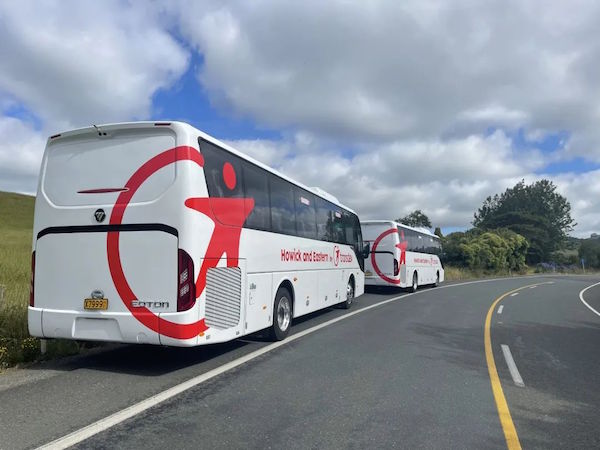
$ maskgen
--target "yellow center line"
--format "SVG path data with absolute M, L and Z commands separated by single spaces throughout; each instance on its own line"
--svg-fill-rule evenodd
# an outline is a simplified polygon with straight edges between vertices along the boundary
M 506 441 L 509 450 L 521 450 L 521 445 L 506 400 L 497 371 L 491 344 L 491 320 L 495 309 L 498 303 L 508 296 L 514 293 L 527 288 L 544 284 L 550 284 L 553 282 L 542 282 L 521 287 L 508 292 L 502 295 L 495 300 L 488 311 L 486 318 L 484 330 L 484 342 L 486 359 L 493 393 L 499 417 Z

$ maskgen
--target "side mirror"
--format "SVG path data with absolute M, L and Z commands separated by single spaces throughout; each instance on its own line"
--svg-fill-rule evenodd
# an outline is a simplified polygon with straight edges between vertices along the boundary
M 370 253 L 370 244 L 368 241 L 363 247 L 363 252 L 362 254 L 363 258 L 368 258 L 368 257 Z

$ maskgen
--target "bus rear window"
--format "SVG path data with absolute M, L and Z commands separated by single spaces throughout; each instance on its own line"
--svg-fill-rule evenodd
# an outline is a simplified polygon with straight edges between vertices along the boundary
M 52 203 L 59 206 L 81 206 L 113 203 L 129 179 L 140 167 L 154 156 L 176 146 L 175 134 L 169 129 L 142 128 L 117 130 L 109 132 L 107 137 L 100 137 L 95 133 L 65 137 L 48 143 L 47 157 L 42 170 L 42 189 Z M 135 194 L 133 202 L 145 202 L 153 200 L 163 193 L 175 180 L 175 165 L 171 164 L 154 174 Z

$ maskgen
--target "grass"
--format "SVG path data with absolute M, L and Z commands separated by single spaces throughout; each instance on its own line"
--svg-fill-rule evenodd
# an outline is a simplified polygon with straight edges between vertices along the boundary
M 36 340 L 29 337 L 27 326 L 27 307 L 29 299 L 29 293 L 33 219 L 34 197 L 11 193 L 0 192 L 0 286 L 2 291 L 0 295 L 0 367 L 31 359 L 36 352 L 33 347 L 39 346 Z
M 489 272 L 473 270 L 466 268 L 445 265 L 444 268 L 444 276 L 446 281 L 468 280 L 499 277 L 505 277 L 521 275 L 525 275 L 533 273 L 533 269 L 529 268 L 521 272 L 498 271 L 494 272 Z
M 35 197 L 13 193 L 0 192 L 0 370 L 7 367 L 36 360 L 41 358 L 40 340 L 29 335 L 27 324 L 27 309 L 29 301 L 29 291 L 31 272 L 33 217 Z M 80 353 L 80 345 L 75 341 L 55 339 L 47 342 L 47 351 L 43 358 L 48 359 Z

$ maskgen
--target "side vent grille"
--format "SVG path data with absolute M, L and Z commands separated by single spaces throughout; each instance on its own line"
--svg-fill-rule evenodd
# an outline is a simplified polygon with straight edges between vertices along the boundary
M 241 270 L 237 267 L 210 268 L 207 273 L 206 296 L 206 324 L 217 329 L 226 329 L 238 325 L 240 319 L 241 287 Z

